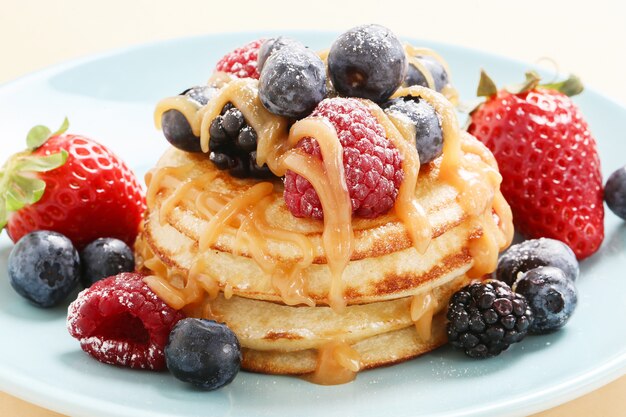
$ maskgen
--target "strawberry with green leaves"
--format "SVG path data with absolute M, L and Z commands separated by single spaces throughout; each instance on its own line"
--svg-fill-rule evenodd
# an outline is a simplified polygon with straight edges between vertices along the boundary
M 526 82 L 514 88 L 498 90 L 492 80 L 483 71 L 477 94 L 487 99 L 471 113 L 468 131 L 484 143 L 493 152 L 503 177 L 502 192 L 512 208 L 516 230 L 528 238 L 548 237 L 562 241 L 570 246 L 579 259 L 586 258 L 597 251 L 604 237 L 604 216 L 602 179 L 596 143 L 580 110 L 569 97 L 582 91 L 582 86 L 575 76 L 563 82 L 540 85 L 540 77 L 534 72 L 526 73 Z
M 84 136 L 65 134 L 69 124 L 66 118 L 60 129 L 54 132 L 44 126 L 36 126 L 27 134 L 27 150 L 12 156 L 0 170 L 0 228 L 5 227 L 12 240 L 16 242 L 24 235 L 36 230 L 52 230 L 67 236 L 78 249 L 99 237 L 114 237 L 133 245 L 145 207 L 144 193 L 134 174 L 123 161 L 102 145 Z

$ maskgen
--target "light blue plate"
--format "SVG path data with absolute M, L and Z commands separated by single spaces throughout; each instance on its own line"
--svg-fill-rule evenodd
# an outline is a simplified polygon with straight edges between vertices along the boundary
M 65 414 L 92 416 L 317 416 L 322 417 L 483 416 L 524 415 L 557 405 L 585 393 L 624 374 L 626 363 L 626 228 L 610 211 L 606 216 L 606 239 L 599 253 L 583 264 L 578 286 L 580 297 L 578 310 L 566 328 L 553 335 L 529 337 L 497 358 L 476 362 L 446 347 L 398 366 L 362 372 L 354 383 L 324 388 L 295 378 L 241 373 L 230 386 L 215 392 L 198 392 L 165 373 L 138 372 L 101 364 L 85 355 L 65 329 L 65 308 L 38 310 L 11 291 L 6 275 L 6 263 L 11 244 L 4 234 L 0 241 L 0 390 Z M 154 164 L 167 145 L 153 126 L 152 114 L 156 101 L 207 79 L 217 59 L 233 48 L 261 36 L 261 34 L 231 34 L 184 39 L 137 47 L 62 65 L 19 79 L 0 88 L 0 161 L 21 148 L 28 128 L 41 122 L 55 128 L 67 114 L 72 124 L 70 132 L 83 133 L 105 143 L 141 173 Z M 576 99 L 589 121 L 599 143 L 605 176 L 626 162 L 625 108 L 590 89 Z M 481 66 L 501 83 L 517 82 L 529 66 L 512 60 L 454 46 L 413 41 L 438 50 L 450 63 L 453 81 L 465 99 L 473 98 Z M 313 48 L 326 48 L 335 37 L 331 33 L 291 33 Z

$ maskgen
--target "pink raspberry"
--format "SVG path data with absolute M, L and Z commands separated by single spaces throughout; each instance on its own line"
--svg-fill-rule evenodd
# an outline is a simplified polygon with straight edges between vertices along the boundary
M 343 147 L 343 158 L 346 180 L 352 204 L 352 210 L 354 215 L 366 218 L 374 218 L 385 213 L 393 207 L 403 176 L 401 156 L 396 148 L 386 137 L 384 129 L 363 103 L 354 98 L 330 98 L 321 101 L 310 116 L 323 116 L 334 126 Z M 292 171 L 287 171 L 285 178 L 285 189 L 284 196 L 286 205 L 295 217 L 311 217 L 317 219 L 323 219 L 323 212 L 319 197 L 309 181 Z M 321 158 L 321 151 L 315 138 L 304 138 L 296 145 L 306 152 Z
M 164 348 L 168 341 L 169 333 L 176 323 L 184 317 L 182 313 L 169 307 L 149 289 L 143 281 L 144 276 L 138 273 L 123 273 L 95 282 L 91 287 L 81 292 L 76 300 L 69 306 L 67 324 L 70 335 L 79 340 L 83 350 L 101 362 L 133 368 L 160 370 L 165 368 Z
M 265 39 L 259 39 L 234 50 L 223 57 L 219 60 L 216 66 L 216 71 L 220 71 L 230 73 L 239 78 L 252 78 L 259 79 L 259 74 L 257 66 L 258 54 L 259 50 Z

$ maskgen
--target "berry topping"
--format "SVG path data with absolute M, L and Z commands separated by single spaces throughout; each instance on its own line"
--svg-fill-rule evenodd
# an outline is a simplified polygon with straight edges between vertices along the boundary
M 557 240 L 545 238 L 529 240 L 512 246 L 500 257 L 495 274 L 497 279 L 503 281 L 512 286 L 518 278 L 520 274 L 541 266 L 550 266 L 558 268 L 562 270 L 570 280 L 575 281 L 579 274 L 579 266 L 574 253 L 567 245 Z
M 80 263 L 78 253 L 69 239 L 59 233 L 48 231 L 35 231 L 22 237 L 13 248 L 8 258 L 8 273 L 11 286 L 21 295 L 40 307 L 51 307 L 59 304 L 77 287 L 80 277 Z
M 143 281 L 143 275 L 136 273 L 122 273 L 99 281 L 80 293 L 77 299 L 69 306 L 67 323 L 69 332 L 73 337 L 79 340 L 83 350 L 101 362 L 134 368 L 158 370 L 165 368 L 164 349 L 170 332 L 173 326 L 184 317 L 180 312 L 171 308 L 155 295 Z
M 532 269 L 519 278 L 514 286 L 514 290 L 526 298 L 535 318 L 529 329 L 531 333 L 547 333 L 558 329 L 565 325 L 573 313 L 577 305 L 577 293 L 574 282 L 567 277 L 563 271 L 554 267 L 547 266 Z
M 404 80 L 407 69 L 407 61 L 404 49 L 399 39 L 388 29 L 382 26 L 371 24 L 356 27 L 340 35 L 331 47 L 328 57 L 329 74 L 336 91 L 345 96 L 366 98 L 379 103 L 388 99 Z
M 212 390 L 220 388 L 232 382 L 240 369 L 241 359 L 241 353 L 239 341 L 235 335 L 225 324 L 221 324 L 211 320 L 189 318 L 179 321 L 170 334 L 168 343 L 165 349 L 165 355 L 168 369 L 176 378 L 206 390 Z
M 216 66 L 216 71 L 227 72 L 239 78 L 259 78 L 259 73 L 257 69 L 257 60 L 259 49 L 265 40 L 259 39 L 234 50 L 223 57 L 219 60 Z
M 610 210 L 622 219 L 626 220 L 626 166 L 613 172 L 610 176 L 605 185 L 604 194 L 604 198 Z
M 172 146 L 187 152 L 202 152 L 200 144 L 200 138 L 193 133 L 190 123 L 180 111 L 175 109 L 171 109 L 164 112 L 161 118 L 161 123 L 164 136 Z M 217 88 L 208 86 L 196 86 L 185 91 L 180 95 L 187 97 L 187 99 L 195 104 L 199 108 L 207 104 L 210 99 L 216 95 Z
M 264 64 L 259 83 L 259 96 L 264 106 L 271 112 L 278 115 L 293 118 L 301 118 L 307 116 L 326 95 L 326 72 L 324 63 L 316 53 L 298 43 L 289 43 L 272 53 Z
M 196 103 L 200 107 L 206 105 L 216 94 L 218 90 L 215 86 L 194 86 L 182 92 L 180 95 L 187 97 L 191 101 Z
M 512 344 L 521 341 L 526 335 L 533 322 L 533 315 L 524 297 L 513 292 L 508 285 L 500 281 L 490 280 L 481 283 L 473 283 L 457 291 L 452 297 L 449 303 L 447 317 L 449 321 L 447 328 L 448 338 L 453 347 L 463 350 L 466 355 L 475 358 L 485 358 L 498 355 Z
M 252 127 L 248 125 L 242 113 L 231 103 L 227 103 L 223 108 L 220 115 L 215 118 L 211 123 L 209 131 L 210 135 L 209 147 L 210 151 L 209 158 L 219 170 L 228 170 L 232 176 L 240 178 L 268 178 L 273 176 L 267 165 L 259 166 L 256 161 L 257 133 Z
M 578 259 L 586 258 L 597 251 L 604 237 L 604 219 L 602 177 L 596 143 L 582 114 L 570 98 L 555 88 L 572 93 L 580 92 L 581 87 L 575 78 L 553 85 L 539 86 L 539 77 L 533 73 L 528 73 L 526 82 L 512 92 L 505 90 L 497 91 L 494 83 L 483 73 L 478 94 L 487 96 L 487 100 L 472 113 L 468 131 L 484 143 L 494 154 L 503 178 L 501 190 L 512 209 L 516 230 L 528 238 L 547 237 L 562 241 L 572 248 Z
M 291 45 L 296 44 L 300 47 L 305 48 L 300 42 L 290 38 L 279 36 L 280 37 L 267 39 L 262 45 L 259 50 L 258 55 L 258 64 L 257 64 L 259 73 L 262 71 L 265 61 L 274 53 L 282 48 L 287 45 Z
M 82 283 L 84 287 L 89 287 L 94 283 L 102 279 L 124 272 L 130 272 L 134 271 L 134 255 L 132 249 L 126 245 L 123 241 L 112 238 L 99 238 L 89 244 L 80 252 L 80 256 L 82 272 Z
M 311 115 L 326 118 L 335 128 L 343 149 L 343 159 L 345 176 L 354 214 L 361 217 L 373 218 L 385 213 L 393 207 L 403 176 L 401 157 L 398 151 L 391 142 L 387 140 L 384 129 L 363 103 L 356 99 L 348 98 L 332 98 L 323 100 Z M 319 197 L 309 181 L 291 171 L 287 171 L 285 178 L 285 189 L 284 196 L 286 205 L 295 217 L 311 217 L 317 219 L 323 219 L 323 211 Z M 314 138 L 304 138 L 296 145 L 305 152 L 321 158 L 321 150 Z
M 432 56 L 416 56 L 415 58 L 429 71 L 435 84 L 435 90 L 439 92 L 449 83 L 449 76 L 442 63 Z M 428 82 L 424 74 L 418 69 L 414 65 L 410 64 L 408 68 L 404 83 L 407 86 L 418 85 L 428 87 Z
M 442 154 L 443 146 L 443 134 L 441 126 L 441 122 L 433 107 L 424 100 L 418 97 L 404 96 L 388 101 L 382 106 L 386 113 L 392 117 L 400 119 L 402 122 L 409 123 L 415 130 L 416 147 L 419 155 L 420 163 L 423 165 L 433 160 Z
M 14 242 L 33 230 L 53 230 L 65 235 L 79 249 L 95 239 L 105 236 L 119 238 L 131 246 L 134 242 L 145 207 L 144 192 L 136 177 L 123 161 L 102 145 L 84 136 L 63 134 L 68 125 L 66 120 L 61 129 L 53 134 L 45 126 L 37 126 L 30 131 L 27 138 L 28 150 L 11 157 L 0 171 L 0 228 L 6 224 L 8 234 Z

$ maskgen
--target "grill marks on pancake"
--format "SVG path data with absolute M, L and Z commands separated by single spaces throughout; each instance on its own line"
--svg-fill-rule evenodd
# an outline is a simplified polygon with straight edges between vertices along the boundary
M 442 259 L 439 264 L 426 273 L 418 276 L 411 274 L 386 274 L 383 280 L 374 283 L 372 293 L 376 295 L 382 295 L 405 292 L 418 287 L 441 276 L 448 274 L 452 271 L 468 264 L 472 259 L 468 248 L 464 247 L 460 252 L 448 256 Z
M 358 288 L 348 282 L 344 289 L 344 296 L 349 304 L 355 304 L 380 300 L 387 300 L 412 295 L 422 286 L 440 280 L 447 281 L 446 275 L 452 278 L 461 274 L 471 267 L 472 261 L 468 247 L 468 241 L 457 250 L 456 246 L 452 253 L 439 259 L 433 259 L 432 268 L 423 272 L 387 273 L 381 277 L 373 276 L 369 279 L 364 277 L 370 284 Z M 168 252 L 167 248 L 156 246 L 157 240 L 153 235 L 148 224 L 141 236 L 160 259 L 170 268 L 177 271 L 184 275 L 188 273 L 187 267 L 181 264 L 174 252 Z M 234 294 L 248 298 L 280 302 L 278 297 L 260 288 L 253 287 L 239 288 L 233 286 Z M 318 305 L 326 302 L 327 292 L 309 291 L 309 295 Z M 234 256 L 229 252 L 214 249 L 210 252 L 220 256 Z M 380 270 L 375 270 L 373 274 L 380 274 Z M 254 262 L 251 260 L 246 258 L 246 262 Z
M 417 357 L 445 344 L 446 340 L 445 329 L 445 311 L 435 317 L 434 329 L 433 336 L 430 340 L 424 341 L 419 338 L 413 326 L 370 337 L 352 345 L 361 355 L 361 370 L 387 366 L 402 362 Z M 275 374 L 286 374 L 297 375 L 306 374 L 314 371 L 317 363 L 317 351 L 313 349 L 289 352 L 265 351 L 242 348 L 242 369 L 253 372 Z
M 375 258 L 408 249 L 413 246 L 409 237 L 401 222 L 392 218 L 387 224 L 381 225 L 373 229 L 367 229 L 355 230 L 356 247 L 351 257 L 351 262 L 370 258 Z M 192 207 L 178 207 L 184 211 L 177 216 L 172 212 L 167 218 L 167 222 L 179 232 L 192 240 L 198 241 L 198 231 L 189 229 L 181 220 L 182 215 L 198 218 Z M 435 239 L 452 230 L 467 221 L 467 216 L 455 216 L 451 220 L 433 227 L 432 239 Z M 218 241 L 210 247 L 221 252 L 232 253 L 232 248 L 229 243 Z M 450 208 L 454 204 L 454 200 L 449 200 L 437 206 L 430 208 L 429 213 Z M 287 258 L 278 253 L 271 254 L 278 262 L 297 262 L 300 258 Z M 321 241 L 321 232 L 302 233 L 310 239 Z M 322 254 L 314 257 L 313 264 L 326 264 L 326 258 Z M 384 238 L 376 238 L 371 235 L 383 230 Z M 251 259 L 251 255 L 244 250 L 238 254 Z M 360 247 L 358 241 L 368 241 L 369 246 Z M 478 237 L 482 236 L 482 231 L 476 231 Z M 284 204 L 280 204 L 279 209 L 284 208 Z M 167 195 L 158 197 L 165 199 Z
M 303 337 L 297 334 L 288 332 L 277 332 L 269 331 L 264 337 L 264 339 L 268 340 L 273 341 L 281 339 L 294 340 L 298 340 L 303 339 Z

